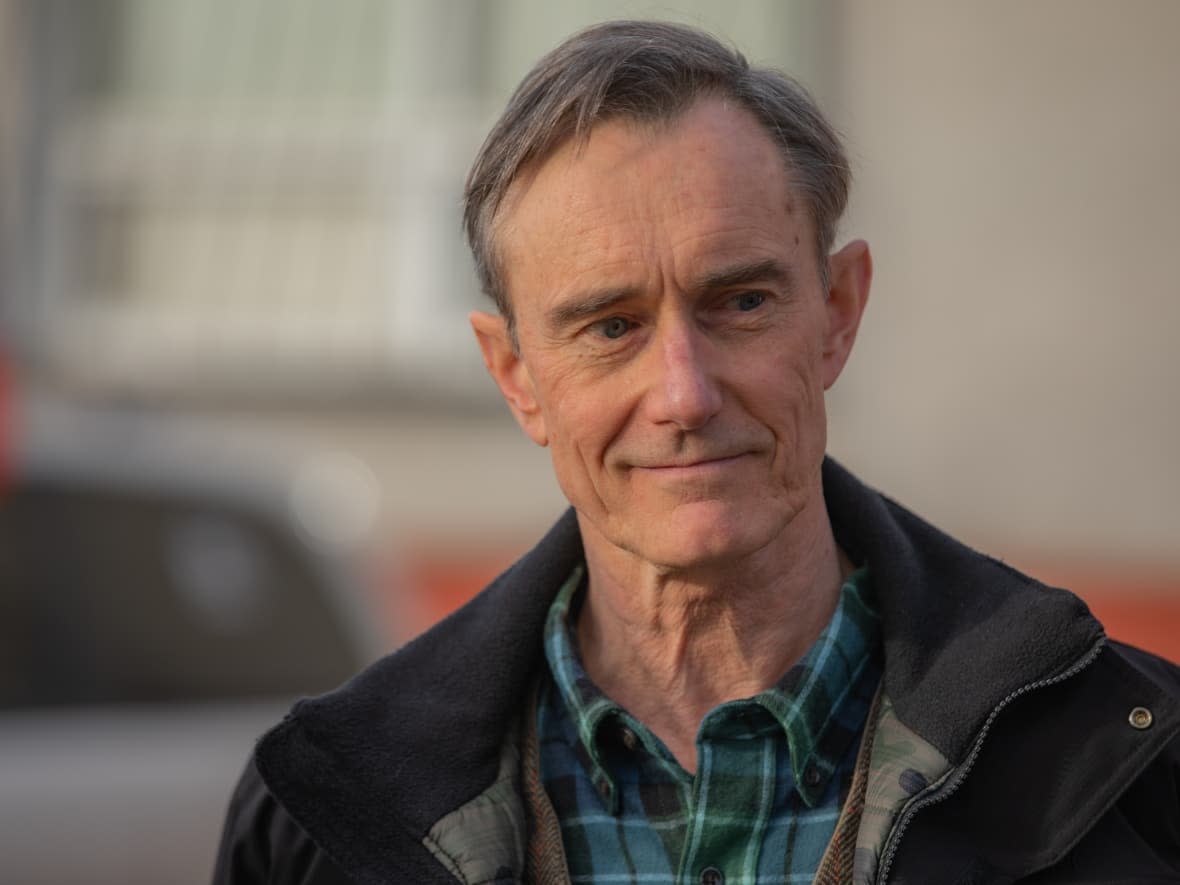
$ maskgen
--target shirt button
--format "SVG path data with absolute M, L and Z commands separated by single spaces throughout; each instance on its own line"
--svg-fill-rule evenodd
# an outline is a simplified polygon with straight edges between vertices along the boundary
M 817 767 L 813 764 L 806 766 L 803 775 L 803 781 L 806 786 L 813 789 L 819 785 L 821 780 L 821 775 Z
M 638 744 L 638 740 L 637 736 L 633 730 L 627 727 L 623 727 L 620 731 L 620 738 L 625 748 L 629 751 L 634 751 Z
M 722 872 L 715 867 L 709 866 L 700 871 L 699 878 L 700 885 L 723 885 L 724 881 L 724 876 Z

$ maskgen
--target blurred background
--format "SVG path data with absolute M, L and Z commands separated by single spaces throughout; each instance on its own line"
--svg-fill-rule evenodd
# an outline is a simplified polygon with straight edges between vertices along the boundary
M 577 27 L 612 17 L 658 17 L 698 24 L 806 82 L 846 136 L 857 180 L 843 235 L 871 241 L 877 276 L 857 351 L 830 399 L 830 452 L 863 477 L 964 540 L 1085 597 L 1116 635 L 1180 659 L 1180 349 L 1180 296 L 1170 262 L 1180 231 L 1179 5 L 1165 0 L 1012 3 L 729 0 L 660 3 L 521 0 L 0 0 L 0 854 L 15 882 L 205 882 L 225 799 L 254 735 L 294 696 L 323 689 L 443 616 L 534 542 L 564 506 L 544 452 L 524 440 L 485 375 L 464 317 L 482 303 L 460 231 L 460 193 L 468 164 L 511 89 L 537 57 Z

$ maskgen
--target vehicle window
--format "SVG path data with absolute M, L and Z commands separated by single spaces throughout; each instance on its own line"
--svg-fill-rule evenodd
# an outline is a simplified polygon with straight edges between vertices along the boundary
M 331 600 L 326 579 L 302 544 L 282 524 L 246 509 L 179 496 L 25 483 L 10 487 L 0 501 L 0 708 L 110 703 L 181 702 L 317 692 L 338 684 L 360 663 Z

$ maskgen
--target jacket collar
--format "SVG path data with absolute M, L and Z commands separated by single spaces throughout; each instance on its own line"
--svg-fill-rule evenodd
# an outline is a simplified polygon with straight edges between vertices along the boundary
M 495 780 L 502 745 L 524 703 L 542 656 L 543 623 L 552 597 L 583 554 L 575 516 L 569 510 L 534 549 L 463 609 L 332 693 L 300 702 L 258 745 L 255 762 L 269 789 L 310 836 L 361 881 L 379 881 L 381 870 L 397 869 L 398 841 L 418 844 L 437 820 L 488 787 Z M 990 711 L 1013 690 L 1068 667 L 1101 637 L 1101 628 L 1075 596 L 1045 587 L 995 561 L 976 554 L 862 484 L 829 459 L 823 469 L 825 495 L 837 540 L 857 563 L 870 565 L 885 637 L 885 686 L 900 717 L 953 762 L 961 761 Z
M 403 852 L 419 846 L 434 823 L 496 781 L 504 740 L 519 718 L 542 654 L 543 623 L 553 595 L 583 555 L 574 512 L 568 511 L 537 546 L 464 607 L 393 654 L 382 659 L 333 692 L 299 702 L 285 719 L 258 742 L 254 761 L 266 785 L 295 821 L 351 876 L 362 883 L 388 881 Z
M 885 660 L 885 688 L 899 717 L 954 763 L 961 761 L 990 712 L 1013 691 L 1067 669 L 1100 641 L 1104 631 L 1080 599 L 1067 591 L 1050 588 L 998 561 L 966 547 L 887 498 L 868 489 L 830 458 L 823 467 L 825 496 L 836 540 L 856 563 L 869 565 L 882 619 Z

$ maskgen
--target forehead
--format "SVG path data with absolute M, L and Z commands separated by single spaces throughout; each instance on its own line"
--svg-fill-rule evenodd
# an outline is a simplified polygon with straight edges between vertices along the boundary
M 724 260 L 778 258 L 812 236 L 806 213 L 798 209 L 782 154 L 752 114 L 721 99 L 706 99 L 670 122 L 652 124 L 616 119 L 597 125 L 583 145 L 568 141 L 540 163 L 524 170 L 509 192 L 499 216 L 496 232 L 506 285 L 515 307 L 520 296 L 576 284 L 586 276 L 635 274 L 661 265 L 699 272 L 708 268 L 684 266 Z

